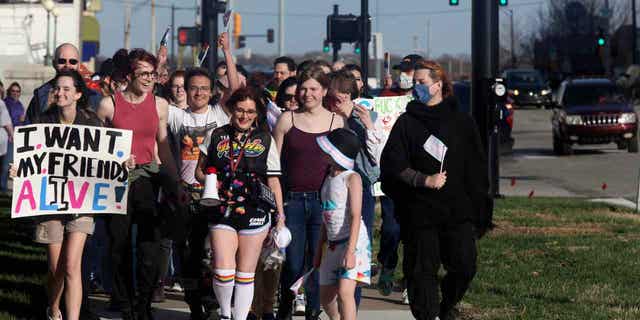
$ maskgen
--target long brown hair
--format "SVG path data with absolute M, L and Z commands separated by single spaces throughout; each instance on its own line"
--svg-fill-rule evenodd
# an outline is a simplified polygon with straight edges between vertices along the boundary
M 414 70 L 418 70 L 425 69 L 429 70 L 429 77 L 436 81 L 442 81 L 443 84 L 442 89 L 442 97 L 445 98 L 453 95 L 453 86 L 448 76 L 444 70 L 441 65 L 434 61 L 430 60 L 421 60 L 416 63 Z

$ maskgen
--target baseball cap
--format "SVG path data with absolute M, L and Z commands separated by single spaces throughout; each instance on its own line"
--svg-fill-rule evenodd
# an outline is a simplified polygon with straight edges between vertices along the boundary
M 423 57 L 419 55 L 415 54 L 411 54 L 404 57 L 399 64 L 393 66 L 393 69 L 404 71 L 412 70 L 417 62 L 424 59 L 423 58 Z

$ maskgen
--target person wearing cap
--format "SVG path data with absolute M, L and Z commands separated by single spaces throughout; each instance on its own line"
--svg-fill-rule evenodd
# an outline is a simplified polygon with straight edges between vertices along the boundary
M 422 56 L 415 54 L 411 54 L 404 57 L 399 64 L 393 66 L 393 69 L 399 71 L 399 76 L 397 82 L 393 85 L 391 85 L 391 75 L 385 75 L 384 84 L 384 89 L 380 92 L 379 96 L 383 97 L 386 96 L 397 96 L 410 95 L 413 87 L 413 80 L 414 68 L 417 62 L 423 60 Z
M 411 311 L 417 320 L 452 319 L 455 305 L 462 299 L 476 272 L 476 241 L 492 227 L 492 200 L 488 193 L 489 180 L 485 153 L 476 124 L 468 114 L 457 111 L 451 83 L 440 65 L 432 61 L 422 61 L 416 64 L 414 76 L 415 87 L 413 92 L 415 99 L 407 105 L 406 112 L 399 117 L 391 131 L 381 157 L 381 172 L 382 190 L 397 204 L 402 204 L 402 209 L 394 212 L 400 224 L 404 250 L 403 269 L 406 280 Z M 440 284 L 442 299 L 439 303 L 438 273 L 441 263 L 447 272 Z
M 363 190 L 361 177 L 354 169 L 355 160 L 361 148 L 358 137 L 350 130 L 339 128 L 326 135 L 316 138 L 316 142 L 330 162 L 330 168 L 321 188 L 322 211 L 321 239 L 314 256 L 314 267 L 319 269 L 320 298 L 323 308 L 331 320 L 351 320 L 356 319 L 357 310 L 354 295 L 356 286 L 370 284 L 371 247 L 368 234 L 361 216 Z M 326 242 L 328 245 L 325 252 L 324 247 Z

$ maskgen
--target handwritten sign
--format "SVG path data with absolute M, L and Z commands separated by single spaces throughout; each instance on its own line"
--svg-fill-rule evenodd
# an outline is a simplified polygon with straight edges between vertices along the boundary
M 88 126 L 53 124 L 35 124 L 16 128 L 14 136 L 14 165 L 17 171 L 17 176 L 14 180 L 11 214 L 12 218 L 57 214 L 84 214 L 91 213 L 126 214 L 128 187 L 128 172 L 123 163 L 130 157 L 132 131 Z
M 373 99 L 374 103 L 373 109 L 378 115 L 374 126 L 383 128 L 383 136 L 381 144 L 386 145 L 387 140 L 393 126 L 400 115 L 405 112 L 408 103 L 414 99 L 411 95 L 404 95 L 406 96 L 384 97 L 377 97 Z M 381 189 L 379 182 L 373 185 L 374 191 L 374 196 L 383 196 Z M 380 147 L 380 152 L 383 150 Z

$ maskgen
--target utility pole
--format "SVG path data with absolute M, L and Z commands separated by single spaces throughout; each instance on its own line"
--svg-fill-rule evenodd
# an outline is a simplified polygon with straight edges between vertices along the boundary
M 498 51 L 499 43 L 498 12 L 498 1 L 472 1 L 472 66 L 471 109 L 480 133 L 481 140 L 489 159 L 488 172 L 490 179 L 490 195 L 495 197 L 499 195 L 498 133 L 495 118 L 495 97 L 491 92 L 491 86 L 498 73 Z
M 365 96 L 368 95 L 368 61 L 369 56 L 368 51 L 370 36 L 370 19 L 368 11 L 368 0 L 361 0 L 361 27 L 363 31 L 361 41 L 361 59 L 362 79 L 364 83 L 363 89 L 364 89 L 363 93 Z
M 334 41 L 332 44 L 332 51 L 333 53 L 332 58 L 332 62 L 337 62 L 339 57 L 338 53 L 341 47 L 341 44 L 337 42 Z M 339 14 L 339 5 L 335 4 L 334 3 L 333 10 L 333 14 L 334 16 L 338 16 Z
M 511 8 L 507 11 L 510 12 L 510 32 L 511 60 L 512 68 L 516 68 L 516 59 L 515 46 L 514 17 L 514 12 Z
M 155 54 L 156 52 L 156 26 L 155 5 L 155 0 L 151 0 L 151 42 L 150 51 Z
M 171 31 L 170 39 L 171 41 L 171 47 L 170 60 L 172 64 L 175 57 L 175 10 L 176 12 L 175 4 L 172 3 L 171 8 L 171 27 L 170 25 Z
M 285 25 L 284 27 L 285 21 L 285 0 L 279 0 L 279 12 L 278 35 L 278 55 L 280 56 L 284 56 L 285 54 L 285 35 L 284 31 Z
M 125 17 L 124 38 L 124 48 L 128 50 L 130 49 L 131 21 L 132 8 L 132 4 L 130 1 L 126 1 L 125 4 Z
M 638 63 L 637 52 L 637 30 L 636 9 L 636 0 L 631 0 L 632 6 L 632 57 L 632 61 L 633 65 Z
M 430 30 L 431 32 L 430 22 L 430 18 L 427 18 L 426 29 L 426 40 L 425 55 L 427 59 L 430 59 L 430 43 L 431 37 Z

